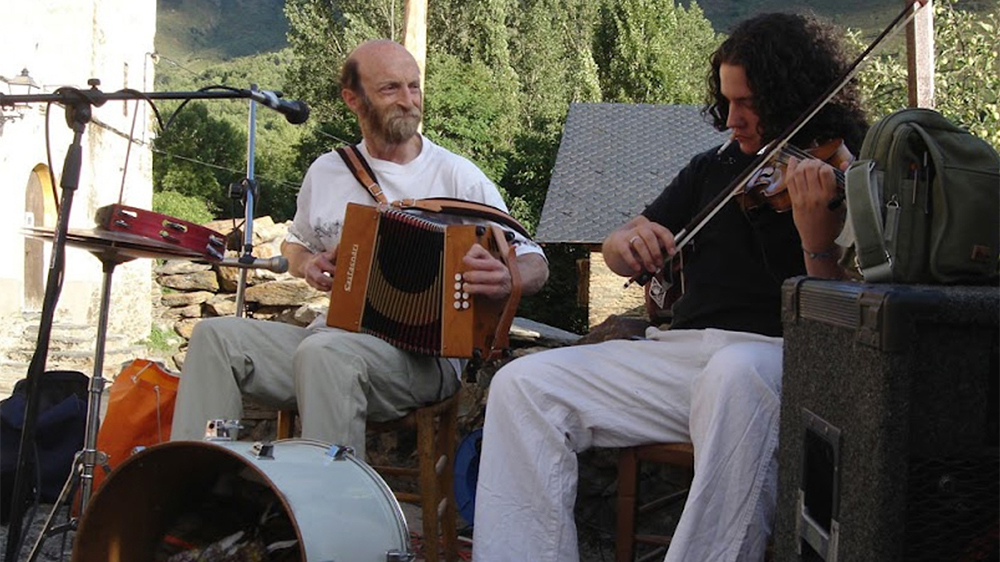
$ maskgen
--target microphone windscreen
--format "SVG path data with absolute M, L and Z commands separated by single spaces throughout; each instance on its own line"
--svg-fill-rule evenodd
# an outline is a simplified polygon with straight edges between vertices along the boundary
M 292 124 L 301 124 L 308 120 L 310 113 L 310 107 L 304 102 L 300 101 L 292 102 L 295 107 L 294 111 L 290 111 L 286 116 L 287 121 Z

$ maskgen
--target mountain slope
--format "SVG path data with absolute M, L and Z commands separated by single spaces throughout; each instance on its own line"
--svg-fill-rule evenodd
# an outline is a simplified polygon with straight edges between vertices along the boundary
M 279 50 L 287 45 L 286 37 L 288 26 L 283 12 L 284 0 L 157 0 L 157 30 L 155 44 L 157 52 L 164 56 L 184 62 L 229 60 L 238 57 Z

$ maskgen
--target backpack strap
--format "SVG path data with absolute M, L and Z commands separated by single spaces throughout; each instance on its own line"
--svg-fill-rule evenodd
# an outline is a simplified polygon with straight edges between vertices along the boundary
M 374 173 L 356 145 L 346 147 L 338 147 L 336 150 L 352 173 L 358 181 L 371 195 L 378 203 L 387 204 L 388 201 L 374 177 Z
M 858 264 L 866 282 L 890 282 L 892 278 L 892 261 L 885 244 L 883 225 L 881 220 L 880 173 L 875 170 L 875 163 L 871 160 L 858 160 L 851 164 L 846 174 L 846 197 L 851 224 L 854 232 Z

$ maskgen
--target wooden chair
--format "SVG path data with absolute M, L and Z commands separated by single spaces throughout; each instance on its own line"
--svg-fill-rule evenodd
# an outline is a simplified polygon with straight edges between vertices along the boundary
M 423 559 L 432 562 L 437 562 L 442 554 L 447 562 L 456 562 L 458 558 L 457 507 L 454 495 L 453 478 L 455 452 L 457 445 L 457 416 L 461 391 L 442 401 L 414 410 L 402 418 L 386 422 L 367 422 L 368 431 L 384 432 L 402 429 L 416 429 L 418 468 L 390 466 L 373 466 L 383 477 L 390 476 L 413 478 L 417 481 L 418 492 L 393 491 L 398 501 L 417 504 L 421 507 L 423 530 Z M 295 411 L 283 410 L 278 412 L 277 439 L 292 437 Z M 444 553 L 439 553 L 439 531 Z
M 637 544 L 661 546 L 666 550 L 671 541 L 672 536 L 664 535 L 638 534 L 636 530 L 636 516 L 673 505 L 681 504 L 686 500 L 688 489 L 683 489 L 665 496 L 653 499 L 645 503 L 639 503 L 638 494 L 638 478 L 641 461 L 672 465 L 693 471 L 694 460 L 692 443 L 661 443 L 643 445 L 623 449 L 619 452 L 616 536 L 616 562 L 633 562 Z M 773 562 L 773 543 L 769 539 L 763 562 Z M 648 560 L 662 560 L 664 551 L 657 551 L 640 559 L 640 562 Z
M 669 547 L 671 536 L 642 534 L 636 533 L 636 520 L 637 516 L 671 505 L 683 502 L 687 494 L 686 489 L 641 504 L 638 497 L 638 479 L 641 462 L 653 462 L 672 465 L 693 470 L 693 445 L 689 443 L 663 443 L 642 445 L 623 449 L 619 452 L 616 535 L 616 562 L 633 562 L 637 544 L 642 544 Z M 662 552 L 655 555 L 662 560 Z

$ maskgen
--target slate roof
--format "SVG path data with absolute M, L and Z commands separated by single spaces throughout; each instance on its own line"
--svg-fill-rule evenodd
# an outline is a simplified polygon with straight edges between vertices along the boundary
M 543 243 L 599 244 L 610 232 L 636 215 L 652 201 L 694 155 L 724 142 L 729 135 L 717 131 L 700 115 L 700 106 L 596 103 L 575 103 L 570 107 L 535 239 Z

